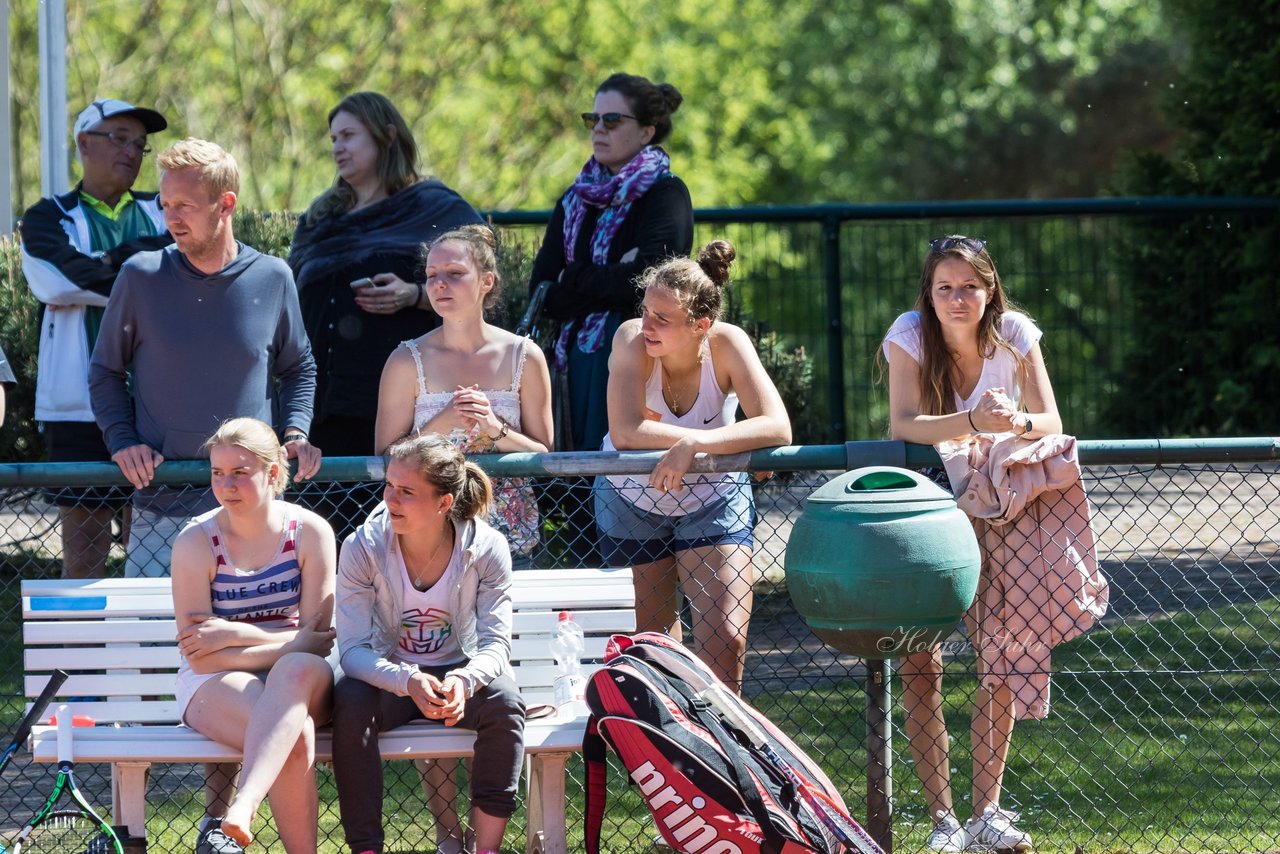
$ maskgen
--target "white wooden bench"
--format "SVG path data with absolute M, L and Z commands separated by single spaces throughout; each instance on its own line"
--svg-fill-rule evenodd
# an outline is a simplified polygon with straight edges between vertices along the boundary
M 58 698 L 94 698 L 70 702 L 73 713 L 92 716 L 97 726 L 75 729 L 75 762 L 112 763 L 113 822 L 127 827 L 131 836 L 145 838 L 147 772 L 153 763 L 194 763 L 240 761 L 240 752 L 216 743 L 180 724 L 173 692 L 179 657 L 169 579 L 101 579 L 97 580 L 24 580 L 21 585 L 23 616 L 25 692 L 30 699 L 39 694 L 52 670 L 62 668 L 70 675 Z M 630 569 L 524 570 L 514 573 L 513 667 L 527 704 L 551 704 L 555 665 L 550 653 L 550 638 L 559 610 L 571 609 L 586 635 L 587 658 L 599 661 L 610 634 L 634 632 L 634 599 Z M 537 854 L 562 854 L 566 851 L 565 776 L 567 759 L 581 750 L 585 719 L 562 714 L 527 722 L 525 737 L 528 826 L 527 851 Z M 471 756 L 475 732 L 423 722 L 403 726 L 379 736 L 383 759 L 451 758 Z M 45 725 L 34 728 L 29 744 L 35 761 L 56 763 L 56 730 Z M 331 741 L 327 729 L 317 739 L 317 758 L 331 759 Z

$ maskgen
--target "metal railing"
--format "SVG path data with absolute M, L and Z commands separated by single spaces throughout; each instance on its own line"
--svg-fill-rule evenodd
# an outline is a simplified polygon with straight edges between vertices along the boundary
M 1077 445 L 1091 502 L 1100 563 L 1110 583 L 1110 609 L 1098 627 L 1053 652 L 1053 712 L 1046 720 L 1021 722 L 1014 729 L 1001 806 L 1022 813 L 1018 825 L 1032 835 L 1037 851 L 1265 851 L 1280 847 L 1280 823 L 1271 800 L 1280 761 L 1280 463 L 1280 438 L 1245 439 L 1086 441 Z M 773 471 L 775 478 L 755 485 L 755 581 L 743 693 L 826 768 L 859 818 L 869 800 L 883 805 L 897 851 L 921 851 L 932 824 L 903 734 L 901 710 L 893 710 L 889 777 L 868 788 L 866 685 L 877 669 L 825 645 L 811 633 L 787 594 L 784 548 L 807 495 L 837 473 L 865 465 L 926 466 L 938 462 L 933 449 L 894 442 L 854 442 L 843 445 L 798 446 L 699 461 L 707 471 Z M 50 489 L 123 483 L 113 466 L 96 464 L 2 464 L 0 468 L 0 618 L 9 638 L 20 636 L 19 579 L 59 575 L 61 544 Z M 657 453 L 496 454 L 475 459 L 495 477 L 530 477 L 543 518 L 536 565 L 566 565 L 595 558 L 590 491 L 582 479 L 597 474 L 644 473 Z M 202 773 L 187 766 L 156 766 L 150 783 L 148 833 L 151 851 L 190 851 L 195 822 L 202 812 Z M 947 643 L 942 701 L 951 742 L 952 785 L 958 818 L 968 818 L 969 748 L 967 733 L 976 683 L 975 657 L 960 634 Z M 313 506 L 366 508 L 376 500 L 382 463 L 378 458 L 327 459 L 318 481 L 290 492 L 288 499 Z M 411 764 L 388 764 L 387 844 L 395 851 L 430 847 L 431 828 Z M 605 841 L 610 851 L 650 851 L 654 830 L 644 807 L 613 768 Z M 0 840 L 29 814 L 52 769 L 19 761 L 0 782 Z M 13 641 L 0 649 L 0 697 L 14 722 L 20 707 L 21 648 Z M 321 769 L 322 851 L 343 851 L 331 771 Z M 157 479 L 174 485 L 207 483 L 207 463 L 184 462 L 161 465 Z M 568 809 L 571 846 L 581 841 L 581 767 L 572 765 Z M 87 766 L 77 770 L 98 804 L 109 805 L 109 769 Z M 505 850 L 523 847 L 523 810 L 512 821 Z M 259 838 L 270 851 L 275 834 L 264 812 Z M 123 548 L 114 547 L 108 572 L 121 572 Z M 336 529 L 358 523 L 354 517 L 333 519 Z M 892 695 L 902 697 L 895 670 Z

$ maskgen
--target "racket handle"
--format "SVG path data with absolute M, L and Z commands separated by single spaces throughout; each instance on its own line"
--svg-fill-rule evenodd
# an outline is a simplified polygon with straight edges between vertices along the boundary
M 73 746 L 72 715 L 68 704 L 59 704 L 55 710 L 55 718 L 57 722 L 57 759 L 60 764 L 71 760 L 73 753 Z
M 718 685 L 713 685 L 700 692 L 698 696 L 716 709 L 732 727 L 741 732 L 752 746 L 759 748 L 766 743 L 765 736 L 757 725 L 738 707 L 736 698 L 732 697 L 726 689 Z
M 68 676 L 63 670 L 54 670 L 41 693 L 33 703 L 31 709 L 22 721 L 14 737 L 14 744 L 21 744 L 25 742 L 34 724 L 39 721 L 53 697 L 65 682 Z

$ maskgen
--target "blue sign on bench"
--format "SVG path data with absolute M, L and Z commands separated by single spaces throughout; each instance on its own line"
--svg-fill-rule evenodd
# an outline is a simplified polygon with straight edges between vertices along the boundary
M 69 597 L 47 596 L 45 597 L 31 597 L 30 602 L 30 610 L 35 611 L 100 611 L 106 608 L 107 600 L 105 596 L 97 597 Z

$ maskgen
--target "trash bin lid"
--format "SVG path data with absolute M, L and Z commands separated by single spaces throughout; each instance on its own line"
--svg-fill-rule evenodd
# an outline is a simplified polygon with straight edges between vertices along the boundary
M 885 512 L 902 513 L 914 510 L 932 511 L 955 506 L 954 498 L 950 493 L 918 472 L 890 466 L 874 466 L 855 469 L 829 481 L 808 496 L 807 504 L 826 510 L 835 509 L 830 505 L 850 505 L 859 512 Z

